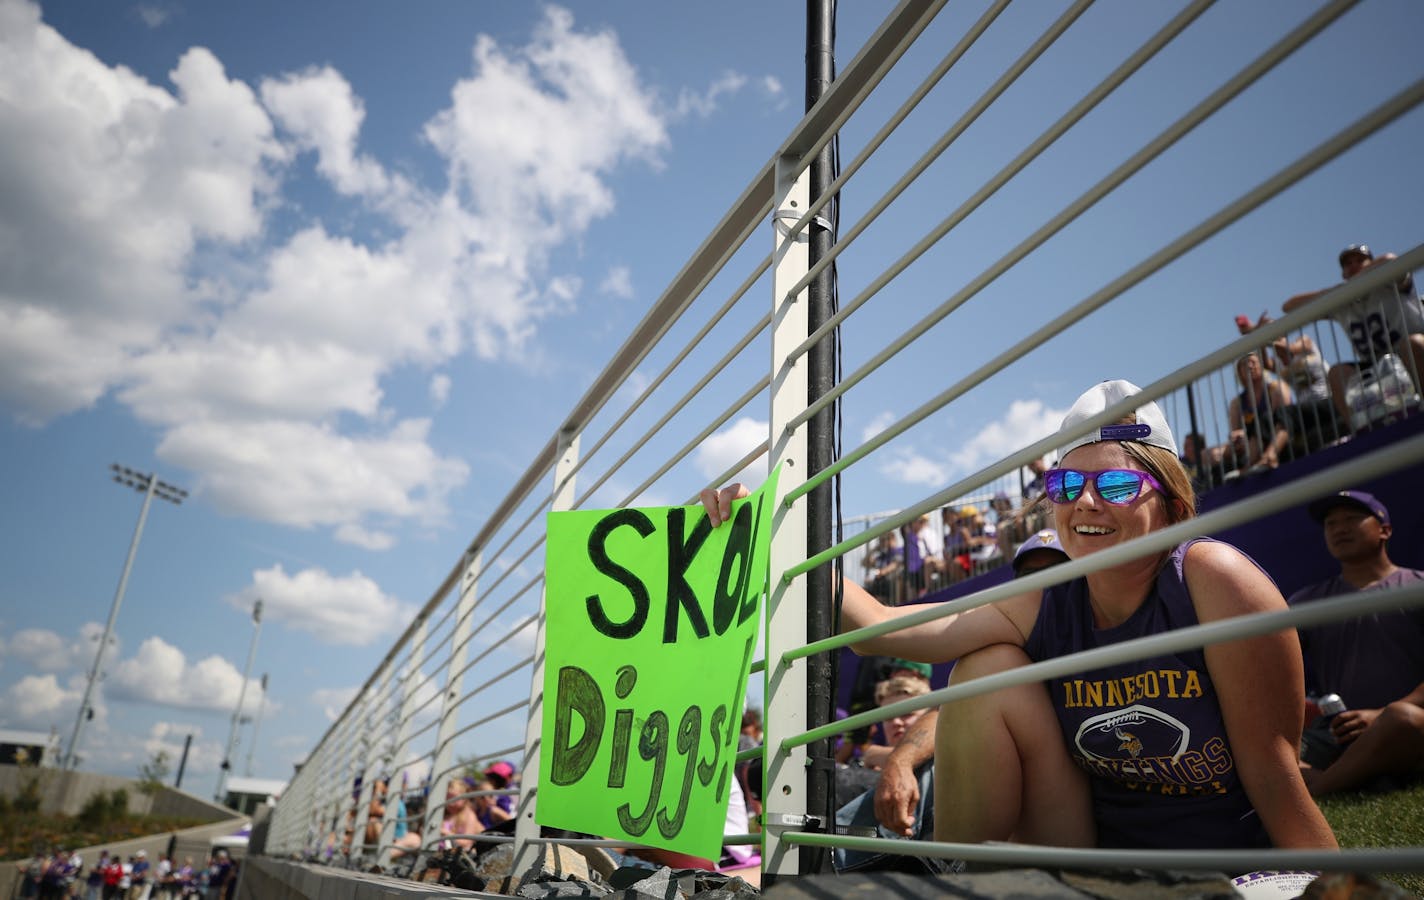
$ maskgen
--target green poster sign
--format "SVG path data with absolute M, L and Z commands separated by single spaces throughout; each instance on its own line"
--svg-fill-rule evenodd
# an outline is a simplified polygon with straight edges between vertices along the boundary
M 550 513 L 547 526 L 544 709 L 536 819 L 541 824 L 656 846 L 717 860 L 720 850 L 749 665 L 756 645 L 759 608 L 765 589 L 776 476 L 775 472 L 757 492 L 734 505 L 732 521 L 714 530 L 701 506 Z

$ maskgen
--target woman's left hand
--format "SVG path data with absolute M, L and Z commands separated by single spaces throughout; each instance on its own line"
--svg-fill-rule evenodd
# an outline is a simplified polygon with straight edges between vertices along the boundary
M 700 498 L 713 527 L 718 527 L 724 522 L 730 519 L 732 501 L 749 496 L 750 492 L 746 485 L 739 483 L 734 483 L 720 489 L 707 488 L 700 491 Z

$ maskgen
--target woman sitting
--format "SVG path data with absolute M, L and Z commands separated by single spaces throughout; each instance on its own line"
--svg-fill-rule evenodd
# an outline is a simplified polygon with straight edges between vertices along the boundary
M 1267 381 L 1258 355 L 1253 353 L 1238 359 L 1235 369 L 1243 389 L 1231 402 L 1229 409 L 1229 424 L 1232 431 L 1232 443 L 1237 451 L 1236 465 L 1243 470 L 1275 469 L 1279 464 L 1281 455 L 1290 444 L 1289 409 L 1294 402 L 1290 387 L 1280 380 Z
M 1046 845 L 1157 848 L 1336 848 L 1335 837 L 1305 788 L 1296 761 L 1304 704 L 1302 656 L 1293 629 L 1010 687 L 945 705 L 939 716 L 935 759 L 938 781 L 954 787 L 935 794 L 935 837 L 950 842 L 1016 841 Z M 863 641 L 855 649 L 930 662 L 957 660 L 952 685 L 1034 662 L 1178 628 L 1287 607 L 1270 578 L 1239 550 L 1211 539 L 1194 539 L 1038 592 L 1027 593 Z M 1147 402 L 1120 424 L 1101 427 L 1068 442 L 1044 480 L 1060 542 L 1075 561 L 1194 516 L 1195 496 L 1167 424 L 1156 404 Z M 849 581 L 845 586 L 841 620 L 849 630 L 893 620 L 917 610 L 885 607 Z M 1122 380 L 1096 385 L 1077 400 L 1061 427 L 1064 433 L 1140 389 Z M 727 519 L 732 499 L 747 490 L 736 485 L 701 495 L 714 526 Z

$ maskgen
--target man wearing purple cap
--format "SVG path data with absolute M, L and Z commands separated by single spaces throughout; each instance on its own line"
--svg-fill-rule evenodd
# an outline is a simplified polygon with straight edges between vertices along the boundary
M 1323 770 L 1301 764 L 1308 789 L 1316 796 L 1363 786 L 1378 776 L 1410 773 L 1424 761 L 1424 608 L 1385 611 L 1301 630 L 1300 637 L 1305 656 L 1307 687 L 1340 695 L 1347 709 L 1317 727 L 1327 728 L 1341 749 L 1338 757 Z M 1386 590 L 1424 582 L 1424 571 L 1397 567 L 1388 556 L 1387 544 L 1392 532 L 1388 511 L 1380 501 L 1366 492 L 1349 490 L 1317 500 L 1308 507 L 1310 515 L 1323 525 L 1326 548 L 1341 565 L 1341 574 L 1296 592 L 1288 601 L 1291 606 L 1360 591 Z

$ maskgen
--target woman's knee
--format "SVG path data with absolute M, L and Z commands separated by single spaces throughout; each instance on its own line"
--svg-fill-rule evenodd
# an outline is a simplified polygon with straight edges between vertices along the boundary
M 951 674 L 950 684 L 958 683 L 1028 665 L 1031 661 L 1021 647 L 1009 644 L 994 644 L 961 657 L 955 664 Z
M 1413 732 L 1424 735 L 1424 709 L 1406 701 L 1396 701 L 1385 706 L 1375 721 L 1375 725 L 1381 726 L 1392 732 Z

